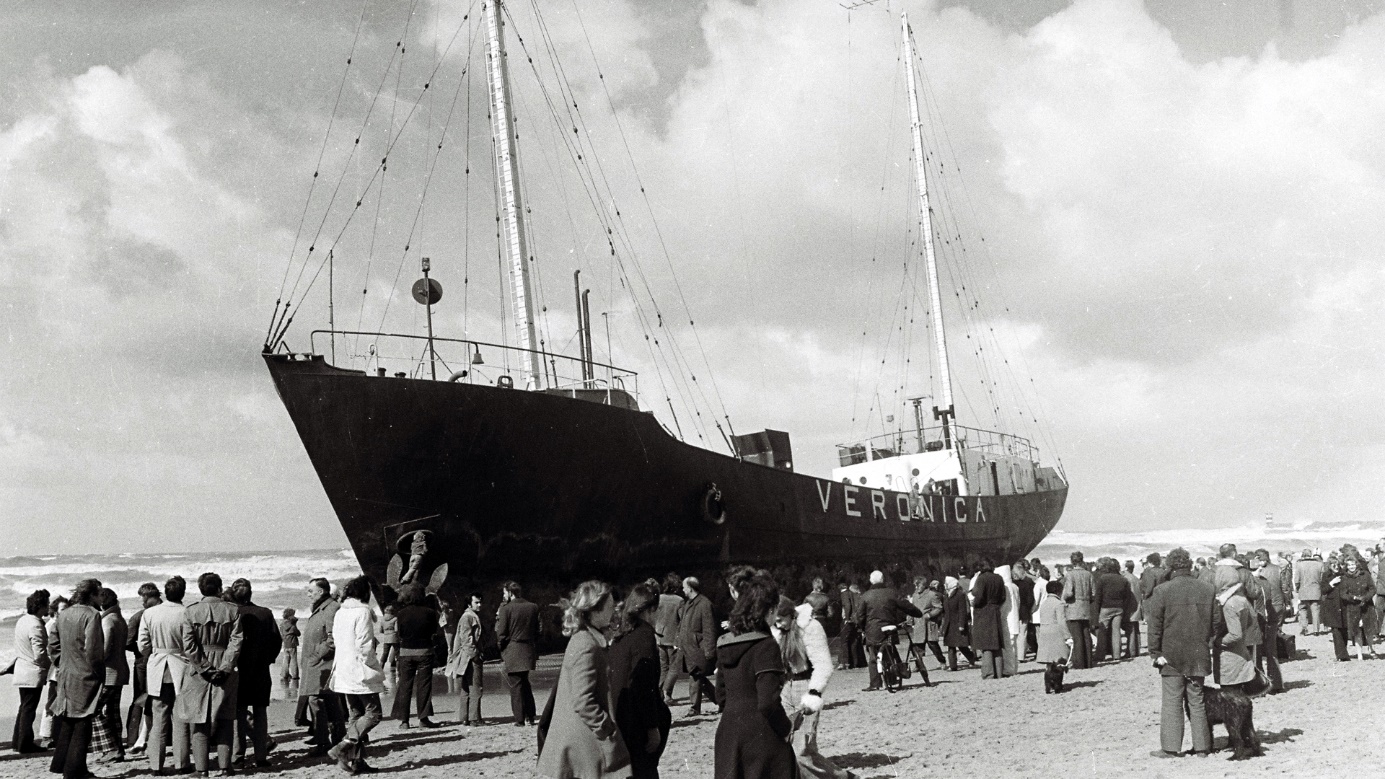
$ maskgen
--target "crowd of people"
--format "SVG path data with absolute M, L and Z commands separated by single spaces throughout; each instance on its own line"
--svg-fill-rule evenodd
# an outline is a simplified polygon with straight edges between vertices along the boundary
M 49 769 L 70 779 L 88 778 L 88 755 L 99 764 L 143 757 L 154 774 L 169 773 L 270 765 L 269 706 L 274 666 L 297 697 L 296 724 L 307 728 L 308 758 L 331 760 L 348 774 L 370 773 L 370 737 L 385 716 L 380 695 L 394 688 L 390 715 L 398 729 L 439 726 L 433 710 L 434 672 L 442 672 L 457 695 L 456 722 L 479 727 L 488 648 L 498 649 L 515 727 L 537 727 L 539 774 L 550 777 L 656 777 L 672 724 L 678 682 L 686 679 L 687 717 L 703 717 L 705 705 L 721 714 L 714 745 L 716 777 L 850 777 L 816 747 L 824 693 L 836 669 L 868 667 L 868 693 L 889 688 L 886 646 L 908 644 L 902 660 L 926 674 L 927 662 L 956 673 L 959 656 L 989 681 L 1015 675 L 1023 661 L 1074 671 L 1149 655 L 1162 680 L 1160 757 L 1182 756 L 1185 718 L 1191 727 L 1191 755 L 1211 752 L 1210 701 L 1250 713 L 1250 694 L 1285 690 L 1278 664 L 1285 620 L 1296 616 L 1301 635 L 1331 631 L 1337 661 L 1374 656 L 1385 607 L 1385 543 L 1364 554 L 1350 544 L 1325 556 L 1311 549 L 1274 558 L 1263 548 L 1244 555 L 1229 543 L 1212 559 L 1194 559 L 1181 548 L 1134 563 L 1104 557 L 1089 565 L 1080 551 L 1050 571 L 1038 558 L 995 567 L 985 560 L 949 576 L 890 582 L 879 569 L 864 579 L 842 578 L 834 592 L 819 578 L 804 599 L 790 599 L 768 571 L 737 565 L 724 575 L 730 603 L 715 604 L 696 577 L 670 575 L 618 591 L 606 582 L 586 581 L 559 603 L 567 643 L 558 679 L 541 712 L 529 678 L 540 656 L 541 610 L 516 582 L 506 582 L 493 623 L 483 615 L 480 593 L 441 600 L 414 584 L 395 592 L 362 575 L 336 590 L 323 578 L 308 583 L 306 618 L 287 608 L 280 619 L 254 602 L 251 582 L 239 578 L 225 588 L 215 572 L 197 577 L 198 599 L 185 605 L 187 583 L 179 576 L 138 589 L 139 608 L 125 619 L 116 594 L 96 580 L 81 580 L 67 598 L 36 590 L 15 628 L 16 661 L 9 669 L 20 698 L 11 747 L 19 753 L 51 752 Z M 1234 741 L 1233 759 L 1255 755 L 1256 743 Z M 913 584 L 906 597 L 893 584 Z

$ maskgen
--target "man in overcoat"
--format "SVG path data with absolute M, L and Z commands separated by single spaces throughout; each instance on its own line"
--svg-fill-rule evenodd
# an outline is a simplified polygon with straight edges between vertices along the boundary
M 715 666 L 716 641 L 718 631 L 710 600 L 700 592 L 700 581 L 695 577 L 687 577 L 682 581 L 685 600 L 678 612 L 677 623 L 678 655 L 684 671 L 689 674 L 690 716 L 700 715 L 704 691 L 712 701 L 716 702 L 716 694 L 710 678 Z
M 277 623 L 271 610 L 253 603 L 253 587 L 247 579 L 238 579 L 231 585 L 230 594 L 239 614 L 243 638 L 242 651 L 239 660 L 235 736 L 232 748 L 233 762 L 239 763 L 245 754 L 247 738 L 255 748 L 255 764 L 262 767 L 268 764 L 269 737 L 267 711 L 270 700 L 272 683 L 270 669 L 279 655 L 283 643 Z
M 1074 551 L 1070 557 L 1071 564 L 1066 573 L 1062 598 L 1065 604 L 1065 616 L 1073 643 L 1071 668 L 1076 669 L 1090 668 L 1092 664 L 1091 626 L 1095 593 L 1094 577 L 1086 567 L 1082 551 Z
M 535 669 L 538 654 L 537 643 L 539 636 L 539 606 L 522 598 L 522 587 L 517 582 L 509 581 L 502 584 L 502 603 L 497 613 L 496 632 L 511 698 L 512 713 L 516 727 L 535 723 L 538 715 L 528 674 Z
M 313 757 L 325 756 L 330 748 L 345 736 L 345 717 L 337 695 L 328 688 L 327 683 L 332 670 L 335 648 L 332 636 L 332 629 L 339 603 L 331 597 L 331 583 L 323 578 L 315 578 L 308 585 L 308 595 L 313 605 L 311 614 L 303 623 L 301 630 L 302 673 L 300 695 L 307 697 L 312 715 L 313 745 L 308 754 Z
M 242 627 L 237 606 L 222 599 L 222 582 L 218 574 L 208 572 L 201 575 L 197 581 L 203 599 L 186 608 L 182 633 L 186 660 L 181 691 L 178 696 L 174 714 L 177 719 L 190 725 L 193 762 L 197 772 L 207 773 L 211 744 L 215 744 L 219 767 L 224 773 L 231 770 L 231 749 L 236 709 L 238 682 L 237 664 L 243 644 Z
M 165 601 L 146 608 L 140 619 L 137 641 L 140 653 L 147 658 L 147 686 L 151 701 L 151 724 L 147 752 L 150 769 L 157 775 L 164 769 L 164 746 L 171 740 L 175 770 L 183 773 L 190 765 L 190 730 L 186 722 L 177 721 L 173 716 L 178 694 L 182 688 L 185 661 L 182 629 L 185 621 L 185 608 L 183 602 L 187 585 L 181 576 L 173 576 L 164 585 Z
M 1299 602 L 1298 611 L 1301 635 L 1309 635 L 1310 627 L 1314 636 L 1322 632 L 1322 615 L 1320 602 L 1322 598 L 1321 580 L 1324 568 L 1321 558 L 1313 553 L 1311 549 L 1305 549 L 1300 559 L 1294 564 L 1293 575 L 1296 586 L 1295 594 Z
M 54 753 L 49 767 L 49 773 L 61 773 L 65 779 L 84 779 L 88 776 L 87 757 L 94 718 L 98 712 L 101 691 L 105 678 L 105 646 L 100 614 L 92 604 L 102 585 L 96 579 L 81 581 L 74 590 L 69 606 L 58 613 L 49 628 L 48 654 L 56 670 L 55 685 L 48 708 L 55 721 Z
M 924 613 L 885 584 L 883 572 L 877 570 L 870 574 L 870 589 L 860 597 L 864 614 L 864 635 L 870 684 L 864 691 L 880 690 L 881 686 L 878 656 L 881 648 L 885 643 L 895 643 L 898 631 L 885 631 L 886 626 L 897 626 L 905 621 L 906 616 L 921 618 Z M 1003 593 L 1004 587 L 1002 582 L 1001 587 Z
M 1006 675 L 1003 665 L 1003 650 L 1008 640 L 1006 620 L 1002 608 L 1006 602 L 1008 593 L 1003 577 L 995 573 L 990 562 L 982 559 L 978 564 L 978 571 L 971 588 L 973 615 L 971 641 L 973 650 L 981 653 L 982 679 L 999 679 Z
M 1192 752 L 1205 754 L 1212 748 L 1211 732 L 1204 707 L 1203 680 L 1213 672 L 1209 644 L 1221 622 L 1221 609 L 1217 603 L 1215 587 L 1191 575 L 1191 557 L 1179 547 L 1168 554 L 1170 580 L 1156 587 L 1144 605 L 1149 627 L 1149 652 L 1161 674 L 1162 700 L 1160 734 L 1161 750 L 1152 754 L 1158 757 L 1177 757 L 1181 754 L 1185 702 L 1192 731 Z

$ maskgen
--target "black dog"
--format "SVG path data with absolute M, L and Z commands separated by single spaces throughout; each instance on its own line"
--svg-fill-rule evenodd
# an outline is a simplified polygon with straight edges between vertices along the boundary
M 1062 693 L 1064 676 L 1068 668 L 1067 660 L 1063 659 L 1055 662 L 1048 663 L 1044 672 L 1045 694 Z
M 1209 725 L 1224 724 L 1228 734 L 1228 746 L 1234 750 L 1231 760 L 1241 760 L 1263 754 L 1259 738 L 1253 724 L 1253 702 L 1240 688 L 1223 688 L 1219 689 L 1207 687 L 1203 691 L 1204 704 Z

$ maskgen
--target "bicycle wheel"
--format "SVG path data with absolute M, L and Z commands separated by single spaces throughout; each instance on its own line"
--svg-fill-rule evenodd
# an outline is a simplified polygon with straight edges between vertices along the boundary
M 900 664 L 898 652 L 892 644 L 885 644 L 881 646 L 879 658 L 880 671 L 883 683 L 887 691 L 894 692 L 902 687 L 902 682 L 898 670 Z

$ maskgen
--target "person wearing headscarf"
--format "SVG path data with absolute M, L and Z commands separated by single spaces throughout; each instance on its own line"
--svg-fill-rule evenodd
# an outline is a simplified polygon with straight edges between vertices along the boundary
M 49 772 L 62 774 L 65 779 L 84 779 L 88 776 L 87 757 L 91 739 L 93 719 L 99 712 L 105 673 L 106 650 L 100 612 L 92 605 L 102 586 L 99 580 L 86 579 L 77 584 L 68 606 L 60 611 L 50 626 L 48 652 L 55 668 L 55 682 L 48 708 L 54 719 L 55 741 Z
M 38 711 L 39 702 L 51 665 L 48 650 L 48 634 L 41 616 L 47 614 L 50 596 L 47 590 L 39 589 L 26 598 L 26 612 L 15 624 L 13 634 L 16 655 L 12 683 L 18 689 L 19 705 L 14 726 L 11 745 L 15 752 L 25 754 L 43 751 L 35 742 L 33 725 Z
M 537 774 L 552 779 L 619 779 L 630 775 L 630 754 L 611 710 L 610 678 L 605 630 L 611 625 L 617 607 L 608 584 L 598 581 L 587 581 L 578 586 L 564 602 L 563 631 L 569 640 L 551 699 L 551 721 L 540 723 L 540 729 L 546 728 L 538 755 Z
M 824 692 L 834 670 L 826 633 L 820 621 L 813 616 L 813 607 L 809 602 L 795 607 L 791 599 L 781 596 L 770 631 L 779 644 L 781 655 L 788 677 L 781 692 L 781 704 L 794 727 L 790 739 L 797 759 L 800 776 L 804 779 L 852 779 L 852 772 L 839 767 L 820 753 L 816 742 Z
M 962 590 L 959 580 L 955 577 L 947 576 L 945 580 L 944 614 L 941 629 L 948 656 L 947 667 L 949 671 L 957 671 L 957 655 L 960 651 L 970 666 L 976 666 L 976 657 L 970 647 L 971 622 L 969 605 L 966 593 Z
M 993 571 L 990 562 L 983 559 L 978 564 L 978 571 L 971 588 L 973 615 L 971 648 L 981 654 L 981 679 L 995 679 L 1004 677 L 1004 648 L 1008 641 L 1006 621 L 1003 609 L 1008 597 L 1004 579 Z
M 665 747 L 672 718 L 659 684 L 660 660 L 654 625 L 660 608 L 660 593 L 656 582 L 634 585 L 622 606 L 618 627 L 607 652 L 615 722 L 629 753 L 632 779 L 659 779 L 658 763 Z
M 1252 604 L 1242 593 L 1243 583 L 1224 575 L 1218 575 L 1220 590 L 1217 599 L 1220 604 L 1225 631 L 1217 642 L 1220 652 L 1217 667 L 1217 678 L 1223 696 L 1233 699 L 1247 698 L 1245 687 L 1256 679 L 1257 671 L 1252 650 L 1262 643 L 1258 617 Z M 1239 759 L 1250 756 L 1239 748 L 1232 759 Z M 1248 709 L 1250 705 L 1247 700 L 1243 705 Z M 1253 731 L 1253 724 L 1247 724 Z
M 760 574 L 743 583 L 729 618 L 729 632 L 717 639 L 717 691 L 726 704 L 715 735 L 713 776 L 717 779 L 798 779 L 798 761 L 789 740 L 794 728 L 784 709 L 781 696 L 786 674 L 779 646 L 771 636 L 769 622 L 776 616 L 779 600 L 779 587 L 766 575 Z
M 382 718 L 380 694 L 384 692 L 384 672 L 379 660 L 376 636 L 377 622 L 371 600 L 376 584 L 370 576 L 363 575 L 350 580 L 344 588 L 344 597 L 333 617 L 331 634 L 334 651 L 328 688 L 346 699 L 348 714 L 344 738 L 327 751 L 327 756 L 336 761 L 342 770 L 350 774 L 374 772 L 366 762 L 369 734 Z M 397 694 L 407 696 L 408 690 L 401 687 Z

